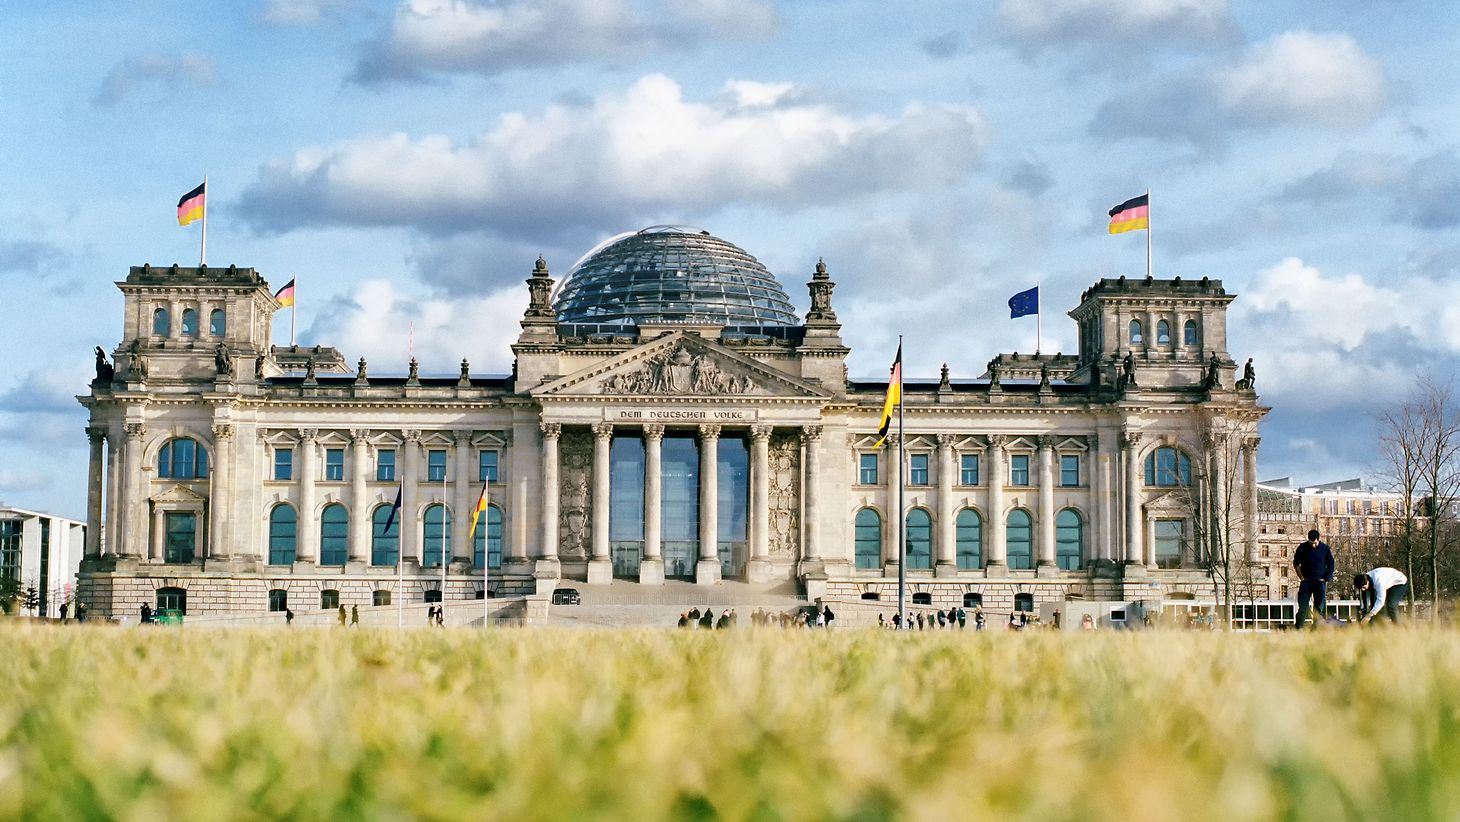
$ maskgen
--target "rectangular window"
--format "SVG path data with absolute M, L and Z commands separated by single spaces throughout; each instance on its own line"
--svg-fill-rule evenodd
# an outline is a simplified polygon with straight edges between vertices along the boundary
M 498 483 L 498 474 L 499 456 L 498 452 L 483 450 L 479 456 L 479 482 Z
M 960 484 L 964 486 L 975 486 L 979 484 L 979 455 L 961 455 Z
M 274 448 L 274 471 L 273 478 L 277 481 L 288 481 L 292 479 L 292 468 L 293 448 Z
M 376 477 L 377 481 L 394 481 L 396 477 L 396 452 L 392 449 L 380 449 L 377 453 L 377 466 Z
M 909 485 L 924 486 L 929 485 L 929 454 L 912 454 L 909 459 Z
M 1060 485 L 1066 487 L 1075 487 L 1080 485 L 1080 459 L 1078 455 L 1060 455 L 1060 468 L 1061 472 Z
M 22 531 L 23 521 L 19 519 L 0 520 L 0 579 L 8 581 L 19 581 L 21 577 L 22 547 L 23 540 Z
M 1184 520 L 1156 520 L 1154 524 L 1154 539 L 1155 557 L 1159 568 L 1179 568 L 1182 562 L 1184 542 Z
M 1010 485 L 1019 486 L 1028 486 L 1030 483 L 1029 470 L 1029 455 L 1010 455 Z
M 165 534 L 164 551 L 164 561 L 171 564 L 190 563 L 194 560 L 196 543 L 196 517 L 195 513 L 179 512 L 169 512 L 164 515 Z
M 325 473 L 324 480 L 329 481 L 344 481 L 344 450 L 340 448 L 327 448 L 325 454 Z
M 858 483 L 864 485 L 876 485 L 878 482 L 878 456 L 874 453 L 872 454 L 861 454 L 859 457 L 859 472 Z
M 444 450 L 428 450 L 428 475 L 427 480 L 433 482 L 440 482 L 445 481 L 447 474 L 447 452 Z

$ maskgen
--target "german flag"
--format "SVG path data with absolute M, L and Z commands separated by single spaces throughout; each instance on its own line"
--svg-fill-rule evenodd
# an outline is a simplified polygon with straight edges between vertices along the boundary
M 880 447 L 888 435 L 892 421 L 893 411 L 901 402 L 902 363 L 902 347 L 900 343 L 895 360 L 893 364 L 882 415 L 878 430 L 879 438 L 873 447 Z
M 206 182 L 186 194 L 179 200 L 177 210 L 178 221 L 180 226 L 185 226 L 203 217 L 206 206 Z
M 1149 229 L 1149 192 L 1116 206 L 1109 211 L 1110 220 L 1109 227 L 1109 234 L 1116 234 L 1134 230 Z
M 487 495 L 488 487 L 485 483 L 482 491 L 472 513 L 472 521 L 468 537 L 468 544 L 474 539 L 474 533 L 478 526 L 487 507 Z
M 282 307 L 292 307 L 295 303 L 295 287 L 296 279 L 291 278 L 290 282 L 286 284 L 274 295 L 276 300 L 278 300 Z

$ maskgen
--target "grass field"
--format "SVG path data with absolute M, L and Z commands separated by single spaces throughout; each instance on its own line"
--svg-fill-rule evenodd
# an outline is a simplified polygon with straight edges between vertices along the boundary
M 824 632 L 741 629 L 729 632 L 496 630 L 489 632 L 237 631 L 0 627 L 0 818 L 195 820 L 227 818 L 516 819 L 1144 819 L 1454 819 L 1460 816 L 1460 634 L 1425 630 L 1260 636 L 1150 632 L 1125 634 Z

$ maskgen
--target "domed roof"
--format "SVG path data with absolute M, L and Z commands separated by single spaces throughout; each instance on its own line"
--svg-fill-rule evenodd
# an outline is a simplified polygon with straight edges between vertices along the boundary
M 571 269 L 554 296 L 553 307 L 561 323 L 632 325 L 659 323 L 700 323 L 730 326 L 791 326 L 799 324 L 786 293 L 770 272 L 746 251 L 703 230 L 685 226 L 655 226 L 613 237 L 591 250 Z

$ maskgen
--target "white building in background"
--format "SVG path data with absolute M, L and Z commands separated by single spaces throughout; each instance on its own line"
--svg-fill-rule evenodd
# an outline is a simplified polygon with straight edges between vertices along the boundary
M 6 506 L 0 502 L 0 579 L 18 581 L 21 592 L 33 586 L 39 597 L 39 607 L 35 613 L 40 616 L 59 617 L 61 604 L 72 598 L 87 536 L 85 523 L 54 515 Z
M 809 595 L 848 599 L 894 598 L 898 573 L 897 521 L 905 523 L 908 576 L 915 604 L 1025 608 L 1074 596 L 1118 600 L 1211 590 L 1205 570 L 1218 511 L 1237 550 L 1256 556 L 1258 404 L 1250 372 L 1239 381 L 1227 349 L 1226 310 L 1233 297 L 1215 280 L 1100 279 L 1068 312 L 1079 328 L 1078 354 L 999 354 L 978 380 L 907 380 L 905 464 L 894 441 L 875 447 L 887 380 L 849 380 L 828 267 L 818 262 L 808 284 L 811 310 L 797 318 L 780 283 L 749 253 L 697 229 L 658 227 L 619 236 L 588 253 L 558 288 L 541 258 L 526 281 L 530 293 L 511 375 L 474 375 L 465 357 L 454 377 L 378 376 L 329 347 L 285 348 L 269 344 L 278 301 L 254 269 L 135 267 L 118 286 L 126 297 L 121 339 L 81 402 L 90 410 L 89 536 L 81 590 L 94 614 L 134 613 L 140 605 L 218 613 L 469 599 L 548 589 L 567 579 L 597 586 L 618 578 L 656 587 L 668 579 L 794 586 Z M 491 504 L 469 541 L 470 513 L 484 484 Z

